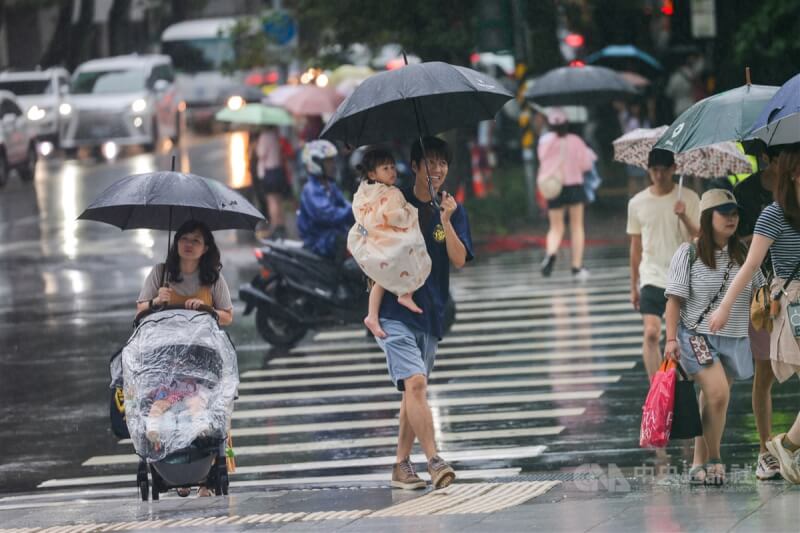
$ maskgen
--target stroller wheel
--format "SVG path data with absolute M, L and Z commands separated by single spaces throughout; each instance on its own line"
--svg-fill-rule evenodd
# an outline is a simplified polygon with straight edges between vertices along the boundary
M 146 478 L 143 480 L 139 481 L 139 488 L 142 501 L 148 501 L 149 493 L 149 484 Z M 154 499 L 157 499 L 156 494 L 158 493 L 154 493 Z

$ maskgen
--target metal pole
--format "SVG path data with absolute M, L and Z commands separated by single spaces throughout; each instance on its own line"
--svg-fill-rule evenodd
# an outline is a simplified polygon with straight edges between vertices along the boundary
M 423 140 L 423 134 L 419 112 L 416 99 L 412 98 L 412 103 L 414 110 L 415 116 L 419 137 L 419 141 L 421 149 L 427 177 L 428 188 L 432 203 L 436 210 L 440 210 L 441 208 L 437 198 L 436 197 L 436 193 L 433 186 Z M 402 52 L 405 65 L 408 65 L 407 55 L 405 51 Z

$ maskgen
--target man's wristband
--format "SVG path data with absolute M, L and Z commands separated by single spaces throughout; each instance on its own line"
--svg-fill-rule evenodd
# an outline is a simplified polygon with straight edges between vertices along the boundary
M 667 339 L 666 342 L 677 342 L 677 339 L 675 338 L 671 339 Z

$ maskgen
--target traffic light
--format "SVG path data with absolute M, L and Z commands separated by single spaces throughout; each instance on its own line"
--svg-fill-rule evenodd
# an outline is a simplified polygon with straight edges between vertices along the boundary
M 511 13 L 511 6 L 509 0 L 496 0 L 489 2 L 481 2 L 478 11 L 478 49 L 482 52 L 495 52 L 513 50 L 514 43 L 513 38 L 514 34 Z
M 663 15 L 668 16 L 673 16 L 675 11 L 674 6 L 674 0 L 662 0 L 660 10 Z

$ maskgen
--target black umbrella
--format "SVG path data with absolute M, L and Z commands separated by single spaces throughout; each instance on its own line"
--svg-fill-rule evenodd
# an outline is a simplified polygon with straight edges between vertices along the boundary
M 169 171 L 129 175 L 115 182 L 96 198 L 78 218 L 82 220 L 92 220 L 111 224 L 122 229 L 141 229 L 172 230 L 188 220 L 202 221 L 211 231 L 227 229 L 253 229 L 258 221 L 263 220 L 262 214 L 242 196 L 219 182 L 195 175 Z
M 442 62 L 426 62 L 376 74 L 364 80 L 338 108 L 320 135 L 324 139 L 341 141 L 350 146 L 358 146 L 382 142 L 392 139 L 407 140 L 426 136 L 492 119 L 499 110 L 513 95 L 496 80 L 475 70 Z M 429 177 L 429 189 L 433 190 Z M 434 198 L 434 205 L 439 206 Z
M 613 70 L 598 66 L 585 66 L 581 67 L 562 67 L 549 71 L 535 81 L 525 94 L 526 98 L 544 106 L 571 105 L 592 105 L 605 103 L 618 98 L 627 98 L 637 93 L 635 88 Z
M 474 70 L 441 62 L 429 62 L 409 65 L 401 68 L 376 74 L 364 80 L 338 108 L 320 135 L 324 139 L 341 141 L 353 147 L 382 142 L 392 139 L 408 140 L 474 124 L 480 121 L 492 119 L 499 110 L 513 95 L 494 79 Z
M 227 229 L 254 229 L 257 222 L 264 219 L 261 213 L 242 196 L 219 182 L 195 175 L 169 171 L 129 175 L 115 182 L 96 198 L 78 218 L 108 223 L 123 229 L 140 229 L 171 230 L 190 220 L 202 221 L 211 231 Z M 168 235 L 168 250 L 170 245 Z

